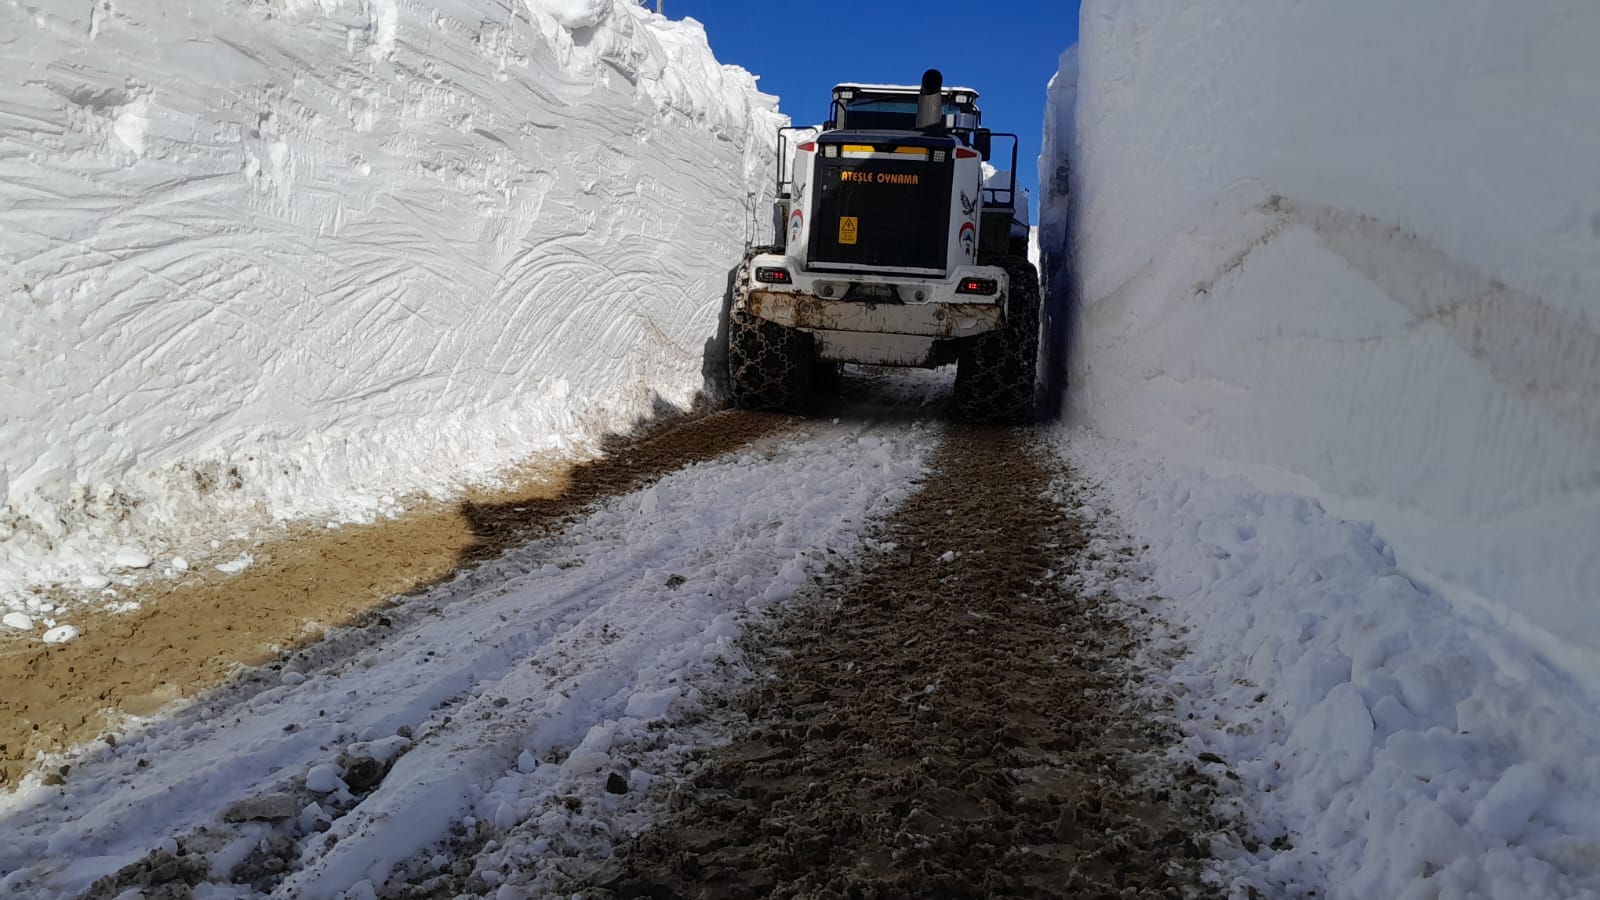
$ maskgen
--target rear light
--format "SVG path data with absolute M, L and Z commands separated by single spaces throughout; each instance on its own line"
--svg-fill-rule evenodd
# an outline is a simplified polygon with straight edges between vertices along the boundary
M 772 284 L 792 284 L 792 278 L 787 269 L 778 267 L 756 267 L 754 275 L 757 282 Z
M 996 279 L 974 278 L 964 278 L 958 284 L 955 292 L 959 294 L 982 295 L 992 295 L 998 291 L 998 283 Z
M 976 158 L 980 156 L 980 155 L 977 151 L 966 148 L 957 148 L 955 152 L 956 158 L 961 159 Z
M 816 146 L 815 142 L 805 142 L 798 145 L 797 149 L 804 152 L 813 152 Z

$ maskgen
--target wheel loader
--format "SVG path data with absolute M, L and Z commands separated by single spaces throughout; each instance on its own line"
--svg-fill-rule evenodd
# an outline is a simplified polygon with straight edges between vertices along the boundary
M 1017 208 L 1016 136 L 982 128 L 977 90 L 945 86 L 939 70 L 928 70 L 919 85 L 839 84 L 833 89 L 829 120 L 818 128 L 781 128 L 773 245 L 749 248 L 734 277 L 726 331 L 729 389 L 736 404 L 757 409 L 800 409 L 837 377 L 841 364 L 916 367 L 956 366 L 954 403 L 962 417 L 979 421 L 1021 422 L 1033 412 L 1040 327 L 1040 296 L 1037 273 L 1026 257 L 1028 229 Z M 986 165 L 996 139 L 1010 139 L 1011 167 L 1006 174 Z

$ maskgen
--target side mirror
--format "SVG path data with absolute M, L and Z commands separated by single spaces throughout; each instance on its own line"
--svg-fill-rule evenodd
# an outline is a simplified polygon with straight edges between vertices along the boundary
M 977 150 L 984 161 L 988 161 L 991 157 L 991 139 L 992 133 L 990 129 L 980 128 L 973 133 L 972 141 L 973 147 Z

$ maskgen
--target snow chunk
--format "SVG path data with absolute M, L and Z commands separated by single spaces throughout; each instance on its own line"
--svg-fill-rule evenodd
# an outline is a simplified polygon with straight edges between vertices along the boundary
M 140 96 L 118 109 L 112 128 L 112 133 L 119 144 L 136 156 L 143 156 L 146 146 L 146 138 L 150 123 L 148 113 L 148 97 Z
M 1535 813 L 1544 805 L 1549 793 L 1548 779 L 1542 767 L 1536 762 L 1524 761 L 1511 766 L 1478 804 L 1471 817 L 1470 824 L 1486 833 L 1510 842 L 1521 836 Z
M 110 578 L 100 573 L 85 573 L 80 576 L 80 583 L 86 588 L 92 590 L 98 590 L 108 587 L 111 583 Z
M 1284 694 L 1292 711 L 1298 715 L 1303 715 L 1326 697 L 1336 686 L 1349 682 L 1351 677 L 1351 660 L 1340 653 L 1317 649 L 1311 649 L 1295 660 L 1284 679 Z
M 594 27 L 604 19 L 612 4 L 609 0 L 539 0 L 540 5 L 559 23 L 565 28 L 571 30 Z
M 1430 780 L 1437 778 L 1449 771 L 1464 767 L 1467 761 L 1459 748 L 1461 739 L 1439 727 L 1424 733 L 1413 731 L 1396 733 L 1388 739 L 1385 748 L 1391 760 L 1405 773 L 1419 779 Z
M 385 738 L 354 743 L 346 747 L 346 754 L 353 759 L 361 758 L 374 760 L 382 764 L 388 764 L 409 748 L 412 742 L 406 736 L 394 735 Z
M 628 779 L 629 791 L 642 796 L 649 790 L 656 777 L 650 773 L 640 769 L 636 769 L 629 774 Z
M 80 633 L 77 627 L 70 625 L 58 625 L 46 631 L 42 636 L 43 642 L 51 644 L 64 644 L 77 638 Z
M 218 571 L 231 575 L 239 574 L 253 564 L 254 560 L 252 554 L 246 552 L 230 562 L 220 564 L 215 567 Z
M 1471 845 L 1459 824 L 1436 803 L 1423 799 L 1416 799 L 1402 812 L 1395 824 L 1398 832 L 1408 836 L 1418 859 L 1429 865 L 1443 868 L 1459 857 L 1472 854 Z
M 502 830 L 509 830 L 517 824 L 520 820 L 516 810 L 511 804 L 503 802 L 496 805 L 492 818 L 496 827 Z
M 656 719 L 665 715 L 669 707 L 680 695 L 678 688 L 669 688 L 664 690 L 653 692 L 641 692 L 633 694 L 626 705 L 624 713 L 626 716 L 646 719 Z
M 17 612 L 9 612 L 0 618 L 0 625 L 14 629 L 26 631 L 31 631 L 34 626 L 33 620 L 27 615 Z
M 149 554 L 132 547 L 124 547 L 116 551 L 113 561 L 117 567 L 125 569 L 141 569 L 148 568 L 154 560 Z
M 539 768 L 540 764 L 539 758 L 529 751 L 525 750 L 519 754 L 516 765 L 519 772 L 523 774 L 530 774 Z
M 345 788 L 342 778 L 342 770 L 338 766 L 331 764 L 320 764 L 312 767 L 308 772 L 306 778 L 306 789 L 318 793 L 329 793 Z
M 332 820 L 319 804 L 313 801 L 304 807 L 300 812 L 298 818 L 298 823 L 304 831 L 309 832 L 313 830 L 319 820 Z
M 609 754 L 616 732 L 615 722 L 607 721 L 592 726 L 582 741 L 571 753 L 562 766 L 570 771 L 594 771 L 604 766 L 609 760 Z
M 369 14 L 370 18 L 369 35 L 370 45 L 368 49 L 369 56 L 376 61 L 382 61 L 388 58 L 394 51 L 398 29 L 398 8 L 395 0 L 372 0 L 369 5 Z

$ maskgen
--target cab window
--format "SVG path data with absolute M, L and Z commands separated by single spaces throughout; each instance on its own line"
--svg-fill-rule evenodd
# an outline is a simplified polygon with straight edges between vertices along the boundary
M 916 124 L 917 102 L 914 97 L 905 99 L 867 98 L 857 98 L 845 102 L 843 119 L 838 127 L 865 130 L 913 130 Z M 962 111 L 953 102 L 946 100 L 943 104 L 943 113 L 948 115 Z

